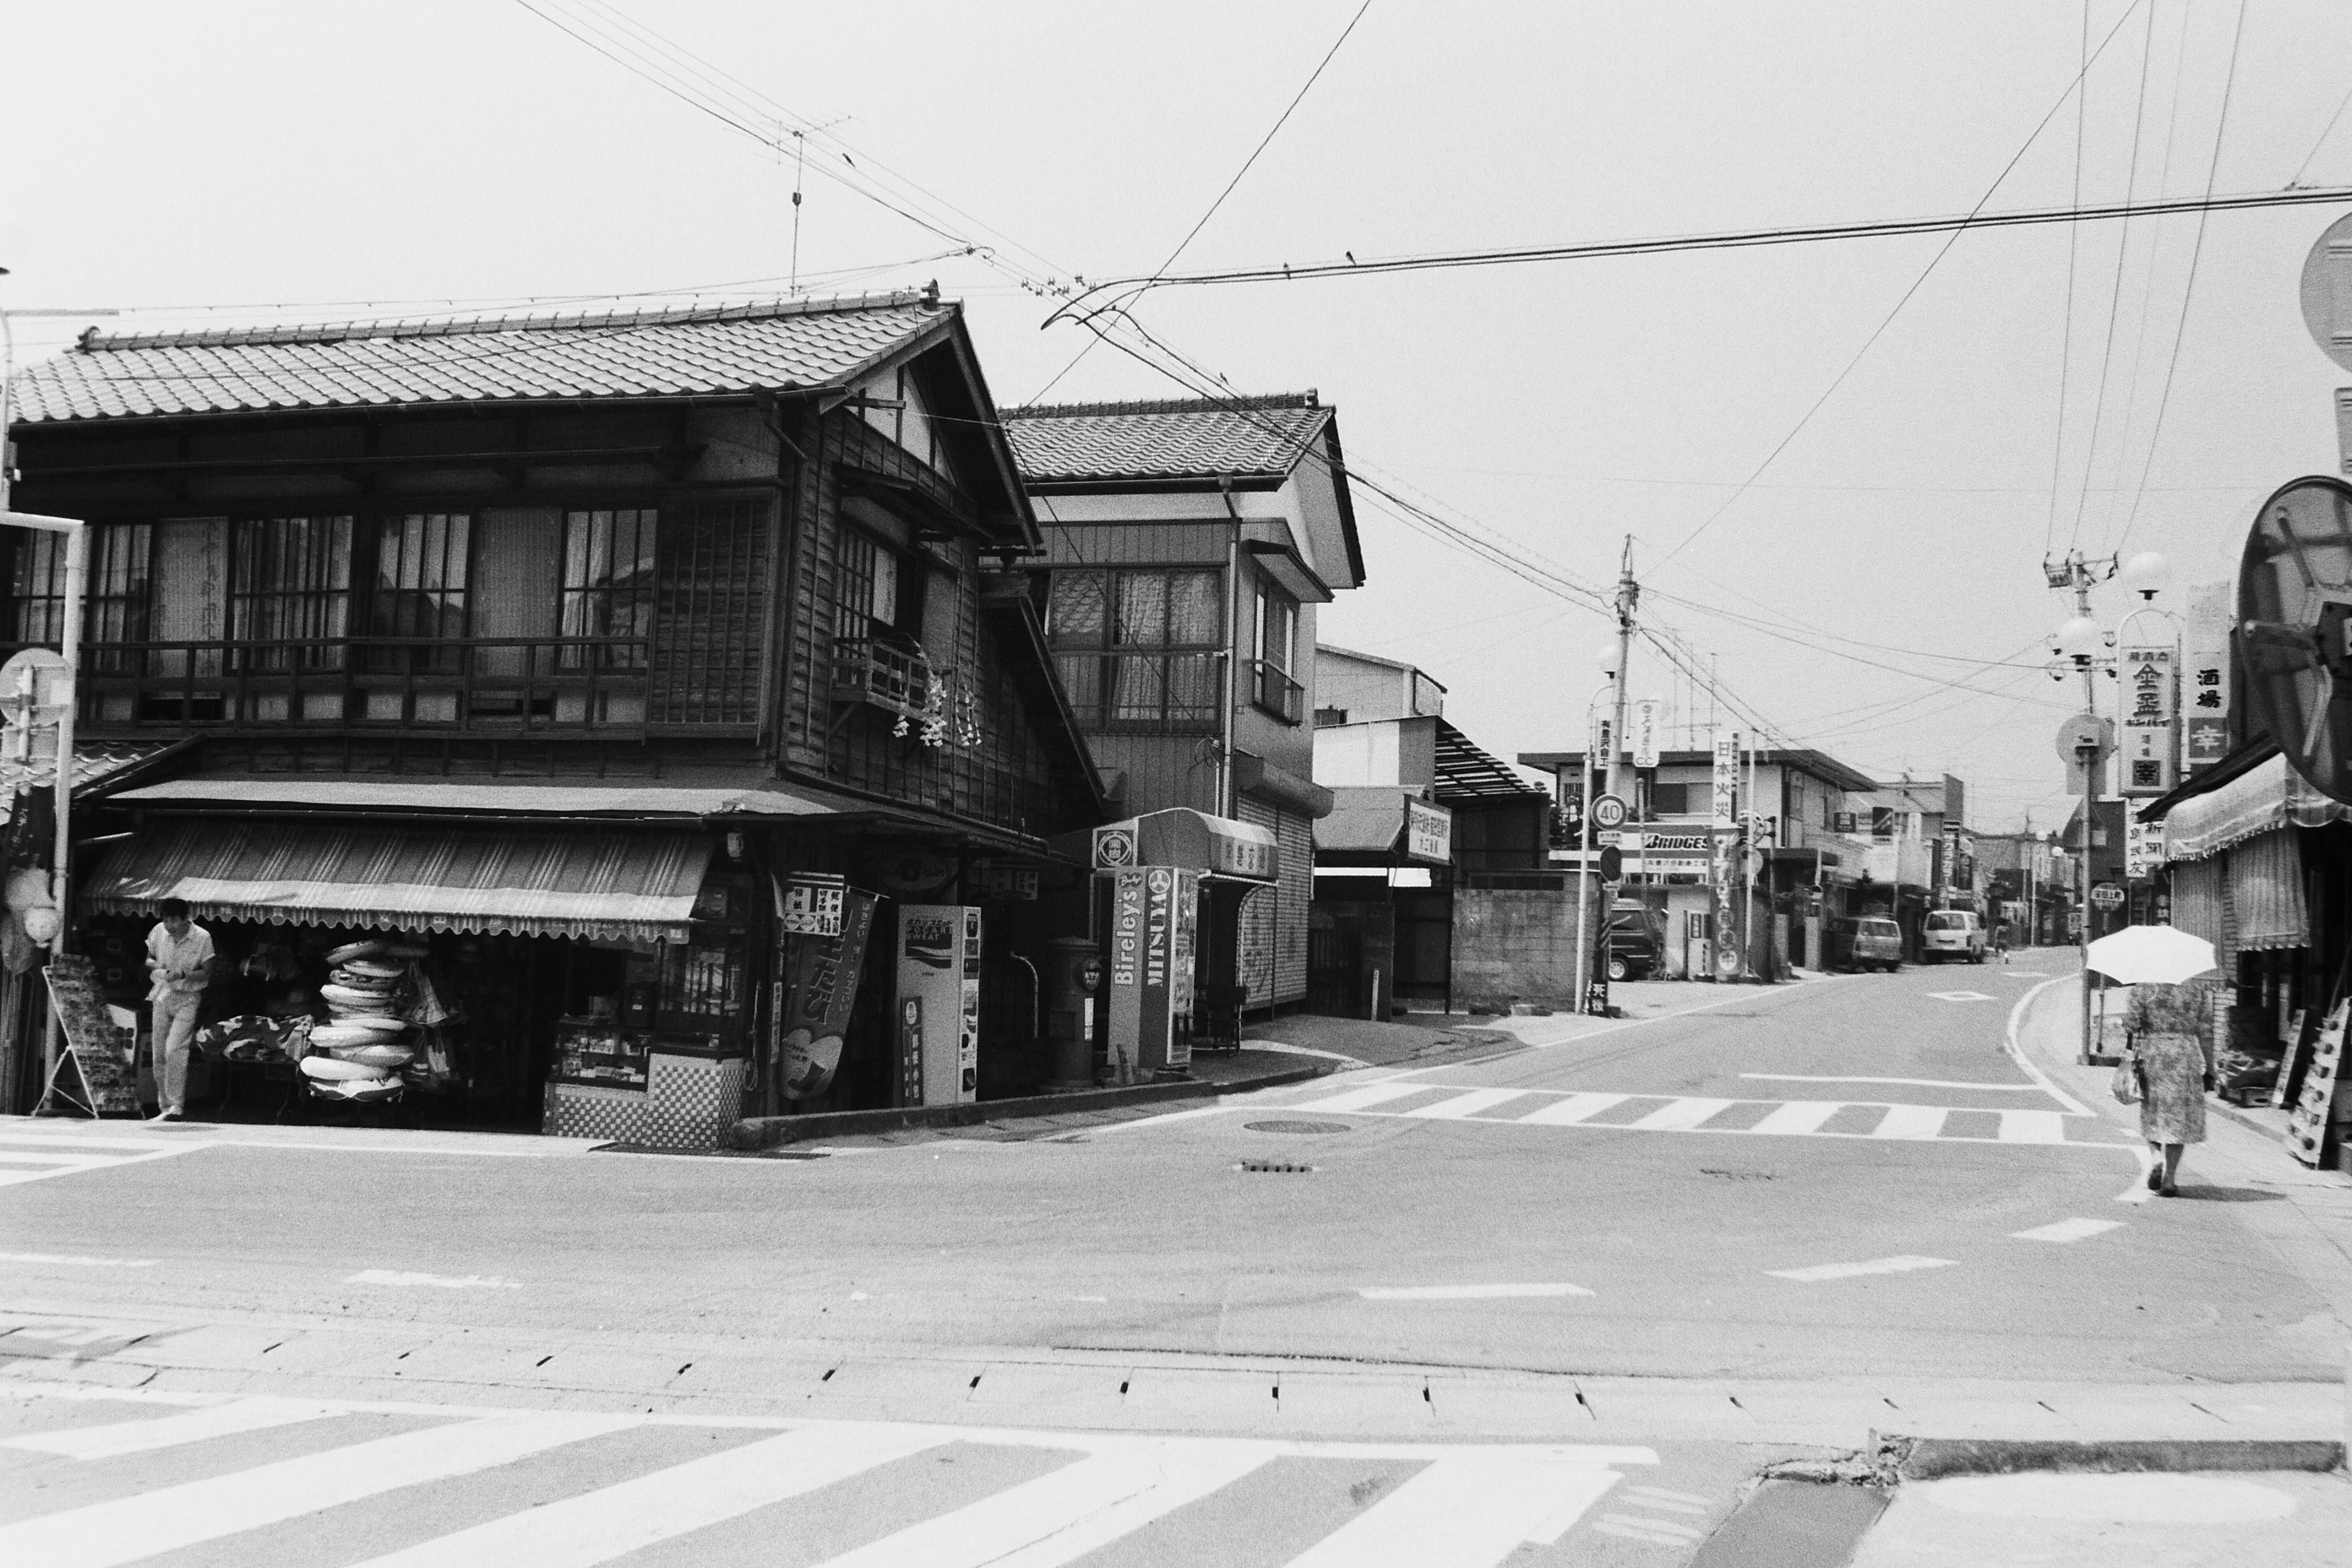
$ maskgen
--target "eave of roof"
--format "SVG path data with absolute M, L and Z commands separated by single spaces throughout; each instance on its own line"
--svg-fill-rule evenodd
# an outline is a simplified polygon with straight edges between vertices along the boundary
M 958 331 L 961 307 L 929 295 L 901 293 L 831 300 L 800 300 L 602 313 L 250 328 L 149 334 L 86 333 L 73 350 L 24 369 L 13 384 L 16 423 L 32 426 L 228 414 L 467 404 L 667 399 L 814 391 L 848 384 L 890 359 L 917 353 Z
M 1025 479 L 1036 488 L 1070 489 L 1108 484 L 1158 484 L 1219 479 L 1280 482 L 1293 472 L 1330 423 L 1336 410 L 1318 405 L 1310 393 L 1248 397 L 1039 405 L 1003 410 L 1003 420 Z

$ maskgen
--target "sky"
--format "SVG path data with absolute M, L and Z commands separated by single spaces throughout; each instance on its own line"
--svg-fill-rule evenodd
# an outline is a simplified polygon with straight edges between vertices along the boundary
M 1175 272 L 1958 214 L 2305 185 L 2352 185 L 2352 6 L 2320 1 L 2224 0 L 1980 0 L 1974 5 L 1440 3 L 819 5 L 573 0 L 17 6 L 0 80 L 0 310 L 114 310 L 118 316 L 14 319 L 19 362 L 56 351 L 79 331 L 549 307 L 920 287 L 962 300 L 998 404 L 1185 396 L 1184 377 L 1049 318 L 1081 280 L 1150 277 L 1196 226 Z M 1131 309 L 1156 341 L 1241 392 L 1316 391 L 1336 407 L 1350 467 L 1500 551 L 1606 594 L 1630 534 L 1644 626 L 1680 637 L 1725 693 L 1714 701 L 1644 647 L 1626 683 L 1702 724 L 1739 712 L 1869 773 L 1965 778 L 1972 827 L 2055 826 L 2069 805 L 2051 738 L 2080 690 L 2046 674 L 2048 632 L 2072 609 L 2043 584 L 2046 552 L 2165 552 L 2180 584 L 2231 577 L 2251 506 L 2296 475 L 2340 472 L 2333 395 L 2347 376 L 2311 343 L 2296 300 L 2305 253 L 2345 205 L 2142 220 L 1148 292 Z M 1579 747 L 1612 622 L 1591 603 L 1450 544 L 1427 520 L 1358 492 L 1368 582 L 1323 611 L 1324 641 L 1416 662 L 1449 688 L 1448 717 L 1497 755 Z M 654 61 L 662 40 L 733 79 L 671 73 L 700 108 L 564 30 Z M 833 177 L 918 191 L 928 227 Z M 2110 583 L 2095 611 L 2111 621 L 2127 606 Z

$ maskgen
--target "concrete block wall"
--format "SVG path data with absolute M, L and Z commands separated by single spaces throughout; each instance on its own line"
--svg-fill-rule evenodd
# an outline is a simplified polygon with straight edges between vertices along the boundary
M 1462 889 L 1455 893 L 1453 956 L 1454 1006 L 1505 1010 L 1514 1001 L 1565 1007 L 1573 1002 L 1576 978 L 1576 904 L 1572 896 L 1562 891 Z

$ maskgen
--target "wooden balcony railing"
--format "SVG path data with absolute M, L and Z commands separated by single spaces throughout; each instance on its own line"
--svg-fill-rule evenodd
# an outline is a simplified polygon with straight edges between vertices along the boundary
M 933 671 L 925 655 L 869 637 L 841 637 L 835 641 L 833 698 L 838 702 L 865 703 L 915 721 L 923 718 Z
M 1304 688 L 1279 667 L 1266 660 L 1253 660 L 1254 700 L 1258 707 L 1290 723 L 1298 723 L 1303 716 Z
M 647 716 L 651 647 L 646 637 L 472 638 L 431 640 L 356 637 L 246 643 L 221 640 L 96 644 L 86 651 L 79 709 L 80 721 L 94 726 L 187 729 L 268 727 L 377 728 L 446 731 L 643 731 Z

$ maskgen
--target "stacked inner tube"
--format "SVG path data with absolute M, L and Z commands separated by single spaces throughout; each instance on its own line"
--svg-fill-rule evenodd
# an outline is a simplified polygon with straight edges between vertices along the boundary
M 414 1061 L 415 1053 L 406 1040 L 412 1026 L 398 1016 L 410 962 L 422 951 L 386 942 L 362 942 L 337 948 L 326 956 L 332 968 L 321 993 L 331 1021 L 313 1029 L 310 1039 L 315 1052 L 299 1064 L 312 1093 L 321 1098 L 363 1102 L 398 1098 L 405 1087 L 402 1073 Z

